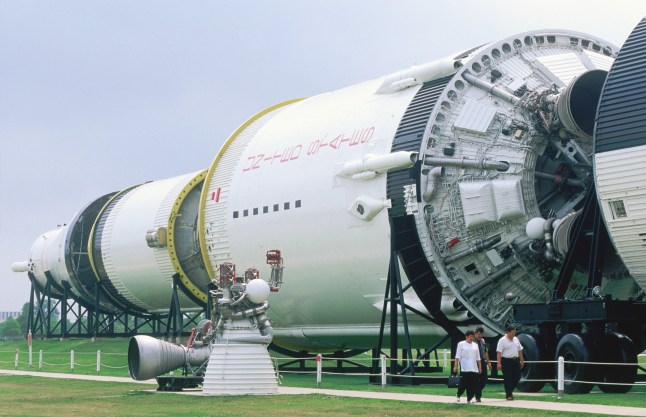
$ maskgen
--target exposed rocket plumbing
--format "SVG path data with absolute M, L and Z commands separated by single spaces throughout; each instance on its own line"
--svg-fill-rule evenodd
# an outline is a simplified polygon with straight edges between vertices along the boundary
M 424 164 L 433 166 L 442 167 L 474 168 L 477 169 L 494 169 L 501 172 L 506 172 L 510 166 L 508 162 L 504 161 L 493 161 L 485 158 L 477 159 L 456 158 L 425 156 L 424 160 Z
M 422 195 L 423 200 L 426 202 L 430 202 L 435 192 L 438 180 L 444 176 L 444 167 L 435 167 L 427 171 L 427 182 L 426 191 Z
M 273 328 L 265 312 L 269 309 L 268 295 L 273 291 L 278 291 L 282 282 L 283 261 L 279 250 L 267 251 L 267 262 L 273 270 L 269 283 L 261 279 L 257 270 L 247 270 L 242 277 L 237 276 L 235 265 L 230 263 L 221 264 L 216 282 L 217 288 L 209 293 L 215 302 L 211 319 L 202 320 L 193 330 L 186 347 L 140 335 L 132 338 L 129 347 L 129 371 L 133 379 L 142 380 L 152 378 L 181 367 L 185 368 L 183 377 L 197 379 L 203 383 L 205 395 L 275 393 L 277 389 L 275 373 L 266 348 L 273 339 Z M 244 361 L 257 361 L 256 369 L 243 368 L 238 369 L 236 364 Z M 257 277 L 248 281 L 248 277 Z

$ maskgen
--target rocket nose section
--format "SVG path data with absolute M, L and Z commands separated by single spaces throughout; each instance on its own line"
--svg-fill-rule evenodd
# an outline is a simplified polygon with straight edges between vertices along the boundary
M 27 261 L 22 261 L 20 262 L 16 262 L 12 263 L 11 268 L 13 272 L 28 272 L 29 270 L 29 262 Z

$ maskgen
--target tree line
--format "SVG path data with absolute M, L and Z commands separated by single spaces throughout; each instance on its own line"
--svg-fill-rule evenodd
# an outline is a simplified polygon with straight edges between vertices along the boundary
M 28 330 L 29 309 L 30 305 L 29 303 L 25 303 L 22 308 L 21 313 L 18 317 L 8 317 L 4 322 L 0 323 L 0 339 L 13 339 L 18 338 L 27 334 Z

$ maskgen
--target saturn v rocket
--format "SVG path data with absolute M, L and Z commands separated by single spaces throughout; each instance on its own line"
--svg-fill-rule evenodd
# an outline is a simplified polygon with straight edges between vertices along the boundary
M 282 102 L 257 113 L 230 135 L 207 169 L 179 177 L 142 184 L 97 198 L 79 211 L 67 225 L 40 235 L 31 249 L 28 261 L 13 264 L 16 271 L 31 271 L 39 284 L 45 286 L 47 270 L 57 283 L 68 285 L 74 298 L 94 302 L 89 287 L 100 279 L 108 289 L 99 301 L 104 311 L 161 312 L 169 310 L 172 275 L 179 274 L 183 291 L 179 298 L 183 310 L 197 309 L 207 300 L 208 286 L 221 264 L 230 262 L 259 269 L 261 277 L 270 274 L 263 257 L 267 251 L 280 248 L 286 261 L 285 280 L 290 283 L 272 297 L 268 314 L 273 323 L 275 344 L 306 349 L 374 348 L 378 334 L 391 249 L 395 249 L 405 285 L 413 289 L 405 301 L 441 325 L 411 319 L 411 335 L 422 344 L 444 333 L 441 323 L 482 324 L 499 333 L 514 320 L 514 305 L 549 303 L 586 198 L 594 191 L 615 250 L 606 251 L 596 296 L 624 300 L 645 300 L 644 256 L 636 256 L 645 217 L 637 218 L 643 204 L 636 196 L 643 169 L 628 146 L 595 155 L 595 122 L 607 77 L 620 48 L 593 36 L 565 30 L 541 30 L 514 35 L 455 55 L 313 97 Z M 582 264 L 564 290 L 562 299 L 577 300 L 591 295 Z M 617 170 L 630 163 L 631 190 L 622 189 Z M 627 236 L 628 222 L 636 229 Z

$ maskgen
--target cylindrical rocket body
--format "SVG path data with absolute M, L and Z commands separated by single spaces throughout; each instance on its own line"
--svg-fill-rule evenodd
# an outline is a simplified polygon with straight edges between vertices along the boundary
M 67 226 L 60 226 L 57 228 L 49 231 L 39 236 L 30 249 L 30 261 L 33 266 L 31 271 L 41 290 L 45 289 L 47 285 L 47 277 L 45 273 L 49 271 L 53 278 L 55 283 L 60 285 L 64 281 L 70 280 L 65 268 L 63 243 Z M 52 293 L 58 295 L 62 295 L 61 291 L 52 287 Z
M 331 337 L 340 324 L 370 327 L 378 326 L 382 306 L 390 253 L 388 217 L 385 210 L 367 222 L 352 213 L 352 207 L 356 200 L 364 196 L 387 203 L 385 174 L 358 181 L 336 175 L 346 162 L 362 160 L 370 155 L 389 155 L 396 129 L 416 89 L 411 89 L 392 96 L 375 94 L 382 80 L 376 80 L 275 108 L 246 127 L 225 146 L 211 168 L 213 175 L 208 180 L 204 211 L 206 239 L 211 266 L 226 262 L 269 270 L 264 259 L 266 251 L 279 248 L 287 261 L 288 284 L 272 297 L 270 314 L 275 328 L 297 328 L 305 334 Z M 219 172 L 226 166 L 228 178 Z M 218 201 L 209 197 L 219 193 Z M 338 336 L 352 338 L 352 333 Z
M 243 268 L 257 268 L 265 280 L 271 275 L 264 253 L 279 248 L 285 261 L 285 284 L 270 300 L 275 342 L 298 348 L 374 348 L 379 329 L 390 262 L 394 253 L 405 287 L 409 282 L 414 291 L 405 292 L 406 304 L 445 325 L 482 323 L 499 333 L 512 318 L 513 303 L 540 303 L 548 301 L 561 265 L 525 230 L 529 220 L 539 217 L 561 220 L 578 211 L 589 192 L 592 174 L 588 122 L 594 119 L 594 106 L 584 97 L 599 97 L 600 82 L 578 84 L 575 100 L 565 100 L 571 113 L 558 112 L 558 97 L 578 76 L 593 71 L 597 80 L 610 68 L 618 48 L 592 36 L 566 31 L 538 31 L 519 34 L 457 55 L 315 97 L 281 103 L 255 115 L 232 134 L 201 178 L 192 174 L 138 186 L 113 195 L 97 212 L 87 246 L 94 277 L 108 282 L 108 300 L 116 307 L 148 313 L 169 311 L 172 276 L 178 274 L 188 296 L 181 295 L 181 308 L 190 310 L 206 303 L 206 285 L 223 263 L 232 262 Z M 66 274 L 56 260 L 58 233 L 42 236 L 32 250 L 33 273 L 41 285 L 47 268 L 62 281 Z M 418 344 L 428 346 L 431 338 L 444 334 L 442 328 L 410 313 L 409 327 Z M 613 286 L 614 297 L 627 300 L 635 281 L 628 274 L 618 275 L 609 261 L 603 286 Z M 564 296 L 578 299 L 586 294 L 585 280 L 576 276 Z M 88 275 L 72 273 L 72 285 L 80 285 Z M 555 239 L 567 239 L 566 232 L 554 230 Z M 575 126 L 579 121 L 586 121 L 585 135 Z
M 92 254 L 94 269 L 97 275 L 108 280 L 111 294 L 117 302 L 139 311 L 155 313 L 167 312 L 171 301 L 174 270 L 167 249 L 166 236 L 171 210 L 180 192 L 196 174 L 192 173 L 168 179 L 146 183 L 122 193 L 109 204 L 99 218 L 95 227 L 92 242 Z M 180 293 L 180 303 L 183 309 L 196 309 L 195 304 Z M 146 238 L 149 233 L 158 234 L 162 240 L 151 247 Z

